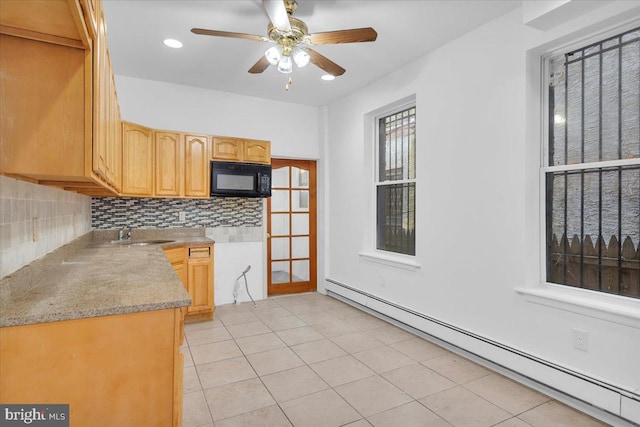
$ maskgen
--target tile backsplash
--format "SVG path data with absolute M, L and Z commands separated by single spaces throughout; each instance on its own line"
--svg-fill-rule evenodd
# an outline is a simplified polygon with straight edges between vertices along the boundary
M 86 233 L 91 230 L 91 197 L 54 188 L 17 180 L 4 176 L 0 176 L 0 277 L 7 276 L 21 267 Z
M 257 198 L 213 197 L 209 199 L 174 199 L 93 197 L 91 201 L 91 208 L 92 228 L 97 229 L 114 229 L 124 226 L 136 228 L 203 227 L 209 228 L 216 227 L 258 227 L 262 226 L 263 204 L 263 199 Z M 184 221 L 179 215 L 184 214 Z

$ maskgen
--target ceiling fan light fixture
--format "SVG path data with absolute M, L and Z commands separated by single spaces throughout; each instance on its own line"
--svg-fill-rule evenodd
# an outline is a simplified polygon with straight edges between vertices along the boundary
M 162 42 L 167 46 L 173 48 L 180 48 L 183 46 L 182 42 L 179 41 L 175 39 L 166 39 Z
M 279 62 L 282 56 L 281 48 L 280 48 L 276 46 L 273 46 L 266 50 L 264 55 L 268 62 L 272 65 L 277 65 Z
M 282 57 L 278 63 L 278 69 L 281 73 L 285 73 L 287 74 L 292 72 L 292 64 L 293 64 L 291 56 L 285 55 L 286 56 L 282 56 Z
M 321 76 L 321 79 L 326 81 L 330 81 L 335 79 L 335 76 L 330 74 L 325 74 Z
M 308 64 L 310 60 L 310 56 L 307 52 L 297 47 L 293 49 L 292 57 L 293 56 L 294 61 L 299 68 L 303 68 L 304 67 Z
M 192 28 L 190 32 L 200 35 L 233 38 L 273 43 L 247 72 L 258 75 L 268 69 L 270 64 L 277 68 L 278 72 L 291 75 L 294 61 L 298 68 L 305 67 L 310 62 L 325 72 L 324 80 L 332 80 L 337 76 L 343 75 L 346 70 L 312 48 L 316 45 L 329 45 L 347 43 L 373 42 L 377 39 L 377 32 L 371 27 L 356 28 L 316 33 L 310 33 L 306 23 L 299 19 L 292 16 L 297 6 L 296 0 L 261 0 L 264 9 L 270 21 L 267 27 L 267 37 L 250 34 L 199 28 Z

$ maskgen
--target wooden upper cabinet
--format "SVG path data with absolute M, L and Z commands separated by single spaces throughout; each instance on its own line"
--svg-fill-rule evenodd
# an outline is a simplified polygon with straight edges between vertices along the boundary
M 25 38 L 72 47 L 90 49 L 93 33 L 85 22 L 89 14 L 84 11 L 90 7 L 85 0 L 1 0 L 0 5 L 0 23 L 3 33 Z
M 211 155 L 212 160 L 247 162 L 262 163 L 270 164 L 271 160 L 270 153 L 270 141 L 253 140 L 225 137 L 213 137 Z
M 242 161 L 243 140 L 234 138 L 214 137 L 212 139 L 212 160 Z
M 181 191 L 181 177 L 182 173 L 181 138 L 179 133 L 158 131 L 154 132 L 155 152 L 155 195 L 160 196 L 180 196 Z
M 152 130 L 148 128 L 131 123 L 123 122 L 123 186 L 122 191 L 123 195 L 140 196 L 144 196 L 149 197 L 153 195 L 153 171 L 154 173 L 153 162 L 154 154 L 153 145 Z
M 97 3 L 96 37 L 94 41 L 93 58 L 93 92 L 94 96 L 93 103 L 93 172 L 117 191 L 121 190 L 122 151 L 120 113 L 118 104 L 112 67 L 107 47 L 106 23 L 101 9 Z
M 80 3 L 83 9 L 85 22 L 90 35 L 95 39 L 97 32 L 97 26 L 98 14 L 102 7 L 100 0 L 86 0 Z
M 0 85 L 4 90 L 0 102 L 0 144 L 0 173 L 90 195 L 115 195 L 121 187 L 122 154 L 120 120 L 114 81 L 106 43 L 106 30 L 99 0 L 30 0 L 10 1 L 0 0 Z
M 90 104 L 91 91 L 87 89 L 87 77 L 85 73 L 86 57 L 84 50 L 0 34 L 0 85 L 2 89 L 0 100 L 0 173 L 24 176 L 36 180 L 48 179 L 59 180 L 77 179 L 86 176 L 85 164 L 86 142 L 92 131 L 86 121 L 85 110 Z
M 111 181 L 112 186 L 119 192 L 121 191 L 122 187 L 122 130 L 120 109 L 115 90 L 115 86 L 113 73 L 111 73 L 112 84 L 113 90 L 110 99 L 111 107 L 110 109 L 112 113 L 111 116 L 112 119 L 110 127 L 111 133 L 112 134 L 110 148 L 112 154 L 110 162 L 111 162 L 111 169 L 113 172 L 113 177 Z
M 127 196 L 209 198 L 209 137 L 205 135 L 186 134 L 172 131 L 153 130 L 142 126 L 127 122 L 123 122 L 123 133 L 124 137 L 123 148 L 123 186 L 122 195 Z M 152 179 L 148 176 L 152 170 Z
M 195 135 L 185 134 L 185 191 L 184 195 L 188 197 L 208 197 L 210 192 L 209 183 L 209 158 L 207 149 L 208 145 L 208 136 L 202 135 Z
M 94 40 L 93 59 L 93 91 L 94 95 L 93 110 L 94 121 L 93 122 L 93 171 L 102 178 L 106 178 L 108 127 L 109 112 L 104 107 L 107 101 L 107 93 L 108 89 L 105 74 L 107 70 L 106 51 L 106 25 L 102 16 L 98 21 L 98 30 L 96 39 Z
M 271 164 L 270 149 L 270 142 L 266 141 L 256 140 L 245 140 L 244 143 L 243 157 L 243 161 L 250 162 L 267 163 Z

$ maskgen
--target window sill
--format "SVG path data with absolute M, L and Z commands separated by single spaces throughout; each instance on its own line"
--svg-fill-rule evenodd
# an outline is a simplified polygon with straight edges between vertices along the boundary
M 539 288 L 515 288 L 516 292 L 522 295 L 530 302 L 592 317 L 640 329 L 640 300 L 575 288 L 547 283 Z
M 360 258 L 366 261 L 402 269 L 407 270 L 414 271 L 422 267 L 420 264 L 410 259 L 404 257 L 385 254 L 373 252 L 360 252 L 359 254 Z

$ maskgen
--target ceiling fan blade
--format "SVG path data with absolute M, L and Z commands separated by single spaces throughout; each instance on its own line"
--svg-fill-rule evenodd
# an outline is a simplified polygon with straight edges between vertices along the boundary
M 329 74 L 335 76 L 339 76 L 345 73 L 346 70 L 340 66 L 319 53 L 311 49 L 305 49 L 310 56 L 310 61 L 317 66 Z
M 309 43 L 314 45 L 319 44 L 334 44 L 343 43 L 366 42 L 376 41 L 377 33 L 372 27 L 368 27 L 364 28 L 350 29 L 309 34 Z
M 286 32 L 290 31 L 291 28 L 288 16 L 284 2 L 281 0 L 262 0 L 262 3 L 269 18 L 274 27 L 281 31 Z
M 242 33 L 230 32 L 197 28 L 192 28 L 191 32 L 195 34 L 204 35 L 224 37 L 245 39 L 257 41 L 270 41 L 268 38 L 261 36 Z
M 266 57 L 262 56 L 248 71 L 248 72 L 253 74 L 257 74 L 261 73 L 267 69 L 270 64 L 266 58 Z

